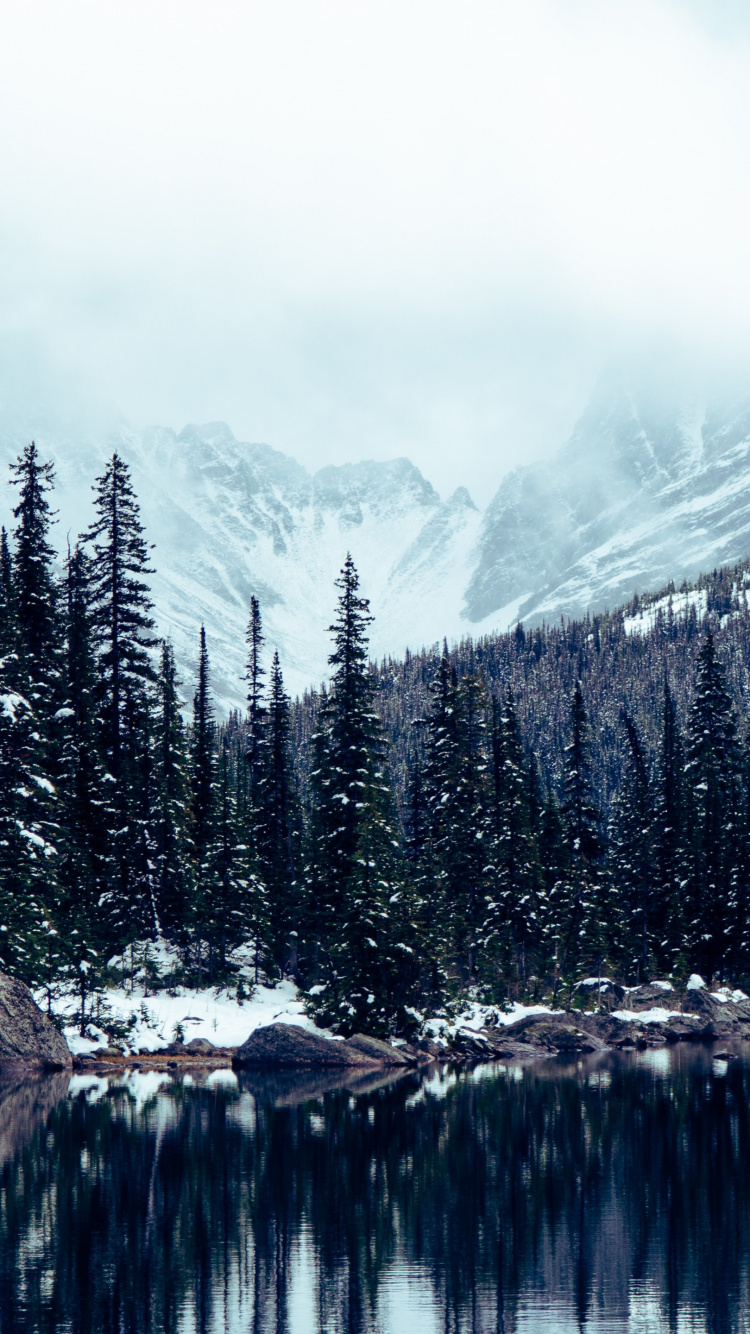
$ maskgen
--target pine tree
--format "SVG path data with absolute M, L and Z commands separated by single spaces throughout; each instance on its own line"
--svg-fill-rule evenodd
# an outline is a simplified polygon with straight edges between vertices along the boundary
M 153 633 L 152 606 L 146 578 L 151 572 L 138 506 L 127 467 L 116 452 L 95 485 L 96 518 L 84 537 L 90 560 L 90 608 L 92 639 L 97 665 L 100 750 L 109 776 L 107 800 L 109 843 L 108 887 L 103 902 L 111 946 L 120 948 L 138 938 L 139 933 L 155 933 L 154 852 L 150 818 L 154 787 L 152 707 L 156 673 L 150 656 L 157 643 Z
M 571 704 L 570 719 L 570 740 L 565 752 L 565 783 L 563 813 L 568 847 L 567 875 L 561 885 L 562 891 L 554 906 L 559 916 L 561 948 L 557 962 L 556 981 L 573 976 L 581 965 L 601 968 L 612 923 L 608 918 L 603 862 L 604 848 L 599 829 L 600 819 L 592 794 L 588 740 L 588 723 L 580 681 L 577 680 Z
M 250 618 L 247 630 L 248 659 L 246 672 L 248 713 L 248 734 L 247 755 L 248 777 L 248 802 L 252 834 L 252 826 L 261 801 L 259 789 L 263 778 L 266 711 L 264 703 L 264 680 L 265 672 L 262 666 L 262 648 L 264 641 L 259 601 L 252 595 Z
M 415 757 L 412 762 L 408 783 L 407 800 L 403 820 L 405 831 L 405 854 L 414 895 L 414 918 L 416 935 L 419 943 L 420 973 L 420 991 L 424 1006 L 434 1012 L 448 999 L 450 987 L 445 967 L 447 955 L 445 937 L 445 919 L 440 909 L 441 893 L 430 827 L 430 811 L 427 792 L 419 760 Z
M 102 744 L 113 777 L 118 781 L 128 757 L 123 754 L 126 715 L 134 706 L 147 709 L 156 675 L 150 652 L 156 646 L 150 593 L 146 578 L 152 572 L 148 560 L 148 549 L 128 468 L 116 452 L 95 487 L 97 517 L 85 535 L 85 542 L 91 546 L 91 606 L 93 634 L 101 681 Z
M 0 819 L 3 829 L 0 879 L 5 905 L 1 915 L 6 919 L 7 966 L 30 981 L 44 959 L 49 974 L 51 964 L 50 947 L 55 938 L 59 904 L 57 854 L 60 832 L 57 782 L 59 766 L 59 723 L 56 715 L 60 702 L 59 626 L 57 616 L 57 592 L 53 570 L 54 551 L 47 538 L 54 517 L 47 497 L 55 481 L 52 464 L 41 462 L 33 441 L 10 468 L 20 497 L 13 511 L 16 522 L 12 557 L 5 534 L 0 551 L 0 581 L 5 609 L 4 652 L 0 669 L 0 690 L 4 699 L 0 741 L 2 780 L 5 788 Z
M 172 644 L 163 642 L 158 687 L 159 702 L 156 729 L 155 764 L 155 795 L 153 822 L 156 865 L 155 874 L 157 909 L 160 928 L 167 937 L 185 944 L 190 917 L 190 905 L 193 895 L 192 843 L 190 837 L 190 782 L 185 731 L 180 710 L 179 688 Z
M 496 951 L 504 962 L 506 974 L 511 967 L 524 990 L 528 973 L 528 957 L 539 939 L 537 900 L 539 888 L 539 871 L 530 804 L 530 780 L 525 767 L 522 745 L 512 689 L 508 685 L 502 711 L 493 698 L 492 727 L 493 783 L 492 787 L 493 873 L 485 928 L 489 941 L 496 941 Z
M 560 808 L 550 784 L 548 784 L 540 818 L 538 850 L 541 869 L 541 882 L 538 894 L 539 966 L 543 976 L 551 978 L 555 987 L 559 986 L 559 965 L 563 948 L 562 935 L 568 903 L 568 893 L 570 858 L 565 826 Z
M 196 891 L 193 911 L 197 958 L 197 972 L 200 978 L 202 970 L 202 943 L 208 942 L 211 925 L 211 855 L 215 831 L 215 812 L 216 746 L 214 717 L 210 694 L 210 668 L 206 642 L 205 628 L 201 625 L 197 689 L 194 696 L 190 756 L 191 800 L 191 823 L 190 834 L 193 850 Z
M 463 891 L 461 863 L 455 841 L 457 818 L 457 797 L 461 768 L 458 685 L 445 644 L 430 688 L 427 714 L 420 722 L 426 754 L 423 778 L 423 797 L 427 812 L 427 830 L 420 871 L 422 914 L 434 929 L 429 942 L 430 954 L 428 968 L 432 991 L 439 993 L 444 989 L 443 975 L 458 979 L 467 965 L 462 953 L 462 921 L 460 907 Z
M 254 859 L 250 848 L 240 837 L 236 795 L 236 782 L 226 729 L 221 736 L 215 780 L 213 784 L 210 837 L 205 860 L 204 892 L 205 896 L 204 927 L 209 947 L 209 983 L 217 977 L 227 977 L 227 952 L 249 938 L 255 942 L 256 979 L 266 926 L 265 897 L 262 886 L 253 872 Z
M 313 820 L 309 884 L 312 901 L 312 928 L 317 945 L 318 982 L 311 995 L 315 1010 L 340 1024 L 345 1031 L 387 1032 L 404 1027 L 416 980 L 416 961 L 409 937 L 411 902 L 399 870 L 390 791 L 384 768 L 385 750 L 380 722 L 373 710 L 374 683 L 367 661 L 367 630 L 371 620 L 368 601 L 359 593 L 359 578 L 349 555 L 336 585 L 340 592 L 336 620 L 330 628 L 335 640 L 329 663 L 334 668 L 330 693 L 322 703 L 319 729 L 314 739 L 315 767 L 311 775 Z
M 629 754 L 623 783 L 615 805 L 610 855 L 623 934 L 620 950 L 626 968 L 639 984 L 646 981 L 659 956 L 663 927 L 660 891 L 655 843 L 654 805 L 647 763 L 639 734 L 630 716 L 622 709 L 621 722 L 627 738 Z
M 697 967 L 709 977 L 722 973 L 732 963 L 733 945 L 744 924 L 744 892 L 739 882 L 739 776 L 740 760 L 734 711 L 725 683 L 724 672 L 716 654 L 713 635 L 709 629 L 699 653 L 694 698 L 688 715 L 688 738 L 685 773 L 690 805 L 690 874 L 688 894 L 689 914 L 687 929 Z
M 265 744 L 260 753 L 262 772 L 257 784 L 259 796 L 256 820 L 259 869 L 265 889 L 267 920 L 267 952 L 270 965 L 283 977 L 286 971 L 296 969 L 295 832 L 297 824 L 290 758 L 290 700 L 285 691 L 278 653 L 274 653 L 270 676 Z
M 101 928 L 99 901 L 107 886 L 107 834 L 104 772 L 98 749 L 96 706 L 97 682 L 88 602 L 89 562 L 80 546 L 68 554 L 65 571 L 65 625 L 63 659 L 63 705 L 58 715 L 62 734 L 60 773 L 58 783 L 62 832 L 60 840 L 58 877 L 61 893 L 61 930 L 64 946 L 61 952 L 70 978 L 76 983 L 81 1000 L 81 1028 L 85 1025 L 85 999 L 99 977 L 105 943 Z
M 10 681 L 14 668 L 12 664 L 18 664 L 18 631 L 11 551 L 5 526 L 0 530 L 0 654 L 6 681 Z
M 657 954 L 662 968 L 668 972 L 677 967 L 684 956 L 683 886 L 687 879 L 686 856 L 686 837 L 683 746 L 678 725 L 675 707 L 667 676 L 665 671 L 663 689 L 662 726 L 657 775 L 657 789 L 655 806 L 654 835 L 658 871 L 659 901 L 656 929 L 659 941 Z
M 452 919 L 455 950 L 463 980 L 467 982 L 478 980 L 482 932 L 485 915 L 489 826 L 487 792 L 488 769 L 486 743 L 485 694 L 482 682 L 471 664 L 469 672 L 462 678 L 455 693 L 457 756 L 457 779 L 450 812 L 451 874 L 448 886 L 448 904 Z
M 36 712 L 52 711 L 54 683 L 58 675 L 58 658 L 59 640 L 56 603 L 57 593 L 53 571 L 55 552 L 49 541 L 49 532 L 54 516 L 47 498 L 54 486 L 54 469 L 50 462 L 42 463 L 33 441 L 11 467 L 14 483 L 19 491 L 19 500 L 12 513 L 18 522 L 14 531 L 15 546 L 13 558 L 12 583 L 16 617 Z M 2 557 L 4 590 L 7 597 L 7 544 Z

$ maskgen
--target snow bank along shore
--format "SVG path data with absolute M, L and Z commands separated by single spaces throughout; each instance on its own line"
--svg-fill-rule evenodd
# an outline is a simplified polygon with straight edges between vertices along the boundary
M 726 987 L 710 988 L 694 974 L 684 986 L 667 979 L 636 987 L 622 987 L 608 978 L 586 978 L 565 998 L 569 1008 L 515 1003 L 500 1007 L 469 1000 L 455 1015 L 425 1019 L 415 1048 L 407 1049 L 425 1060 L 483 1061 L 510 1058 L 527 1059 L 559 1053 L 654 1047 L 679 1041 L 750 1038 L 750 1001 L 744 992 Z M 125 1061 L 179 1057 L 230 1062 L 233 1054 L 259 1029 L 281 1023 L 333 1042 L 342 1041 L 339 1036 L 316 1027 L 305 1011 L 304 998 L 291 981 L 253 986 L 248 965 L 244 985 L 237 989 L 172 987 L 151 992 L 143 971 L 88 999 L 85 1035 L 80 1034 L 79 1000 L 73 993 L 49 998 L 43 990 L 35 994 L 42 1009 L 50 1005 L 78 1066 L 101 1059 Z M 394 1038 L 393 1048 L 406 1048 L 406 1043 Z

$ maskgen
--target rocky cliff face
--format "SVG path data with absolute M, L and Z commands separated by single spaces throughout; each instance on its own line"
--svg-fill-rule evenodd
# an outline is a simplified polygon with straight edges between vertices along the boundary
M 484 625 L 494 617 L 507 620 L 509 611 L 529 623 L 613 606 L 634 594 L 747 555 L 750 550 L 750 402 L 710 405 L 694 397 L 668 402 L 627 382 L 603 382 L 566 445 L 549 461 L 510 473 L 484 514 L 473 573 L 467 587 L 464 614 L 471 623 Z
M 64 1069 L 71 1066 L 72 1058 L 65 1039 L 36 1004 L 28 988 L 20 981 L 0 971 L 0 1067 L 20 1065 Z

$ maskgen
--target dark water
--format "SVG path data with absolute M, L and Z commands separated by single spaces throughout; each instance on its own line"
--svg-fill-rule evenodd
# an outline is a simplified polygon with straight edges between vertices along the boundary
M 302 1332 L 383 1330 L 387 1334 L 462 1331 L 736 1331 L 750 1329 L 750 1060 L 717 1060 L 709 1049 L 679 1049 L 528 1069 L 485 1068 L 456 1077 L 433 1074 L 326 1090 L 325 1080 L 239 1080 L 224 1072 L 202 1083 L 150 1075 L 110 1080 L 54 1078 L 0 1089 L 0 1330 L 93 1332 L 180 1331 Z

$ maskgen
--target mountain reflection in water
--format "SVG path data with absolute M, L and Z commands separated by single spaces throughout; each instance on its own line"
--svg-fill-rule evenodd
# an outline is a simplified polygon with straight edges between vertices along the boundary
M 460 1074 L 357 1078 L 351 1086 L 331 1088 L 328 1076 L 235 1077 L 219 1071 L 204 1082 L 147 1074 L 108 1080 L 67 1076 L 0 1086 L 0 1330 L 112 1334 L 152 1331 L 269 1334 L 377 1330 L 387 1334 L 465 1331 L 738 1331 L 750 1328 L 750 1060 L 716 1058 L 708 1048 L 678 1049 L 521 1068 L 486 1067 Z

